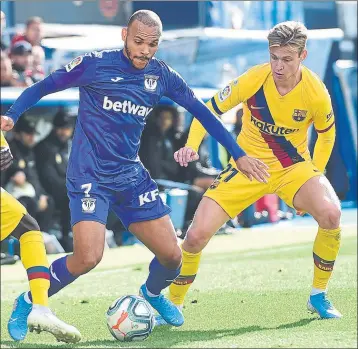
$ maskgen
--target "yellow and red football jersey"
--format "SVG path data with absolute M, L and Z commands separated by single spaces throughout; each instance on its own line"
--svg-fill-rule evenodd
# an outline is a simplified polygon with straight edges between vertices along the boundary
M 329 94 L 325 86 L 318 76 L 306 67 L 302 65 L 302 79 L 290 92 L 283 96 L 278 93 L 272 74 L 270 64 L 267 63 L 253 67 L 237 78 L 233 80 L 207 102 L 207 105 L 218 117 L 243 102 L 243 111 L 242 128 L 237 140 L 238 144 L 248 155 L 263 160 L 272 170 L 285 168 L 299 162 L 311 159 L 308 148 L 308 128 L 313 123 L 317 131 L 321 133 L 331 130 L 334 135 L 334 116 Z M 194 119 L 192 123 L 188 139 L 187 145 L 197 150 L 206 132 L 198 120 Z M 316 165 L 323 171 L 330 154 L 330 148 L 327 158 L 321 166 Z

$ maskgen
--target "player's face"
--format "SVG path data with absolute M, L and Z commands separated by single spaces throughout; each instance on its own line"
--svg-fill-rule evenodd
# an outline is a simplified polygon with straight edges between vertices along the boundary
M 158 49 L 159 41 L 161 33 L 158 27 L 151 27 L 147 26 L 140 22 L 136 20 L 131 24 L 130 28 L 123 28 L 122 33 L 122 38 L 124 42 L 124 53 L 131 62 L 134 67 L 138 69 L 144 69 L 150 60 L 155 54 Z
M 308 52 L 304 49 L 300 56 L 298 51 L 291 48 L 287 46 L 281 47 L 270 47 L 270 60 L 271 68 L 273 76 L 276 81 L 283 81 L 289 79 L 296 74 L 300 67 L 301 62 L 304 60 Z

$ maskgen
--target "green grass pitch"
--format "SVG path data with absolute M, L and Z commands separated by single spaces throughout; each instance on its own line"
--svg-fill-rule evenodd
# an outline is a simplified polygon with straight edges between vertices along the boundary
M 344 316 L 341 320 L 318 320 L 317 316 L 309 314 L 305 307 L 311 285 L 313 269 L 312 256 L 312 243 L 316 228 L 305 228 L 301 235 L 293 235 L 298 239 L 288 239 L 284 229 L 276 234 L 264 231 L 260 234 L 249 229 L 242 229 L 237 234 L 214 237 L 204 254 L 198 276 L 188 295 L 184 309 L 185 323 L 181 328 L 156 327 L 149 338 L 143 342 L 123 343 L 114 340 L 107 329 L 104 314 L 113 300 L 125 294 L 137 294 L 139 287 L 147 275 L 147 269 L 151 254 L 142 245 L 106 250 L 104 259 L 98 267 L 52 298 L 49 304 L 60 318 L 74 325 L 81 331 L 83 338 L 78 345 L 59 344 L 50 334 L 43 333 L 39 335 L 30 333 L 22 344 L 13 342 L 7 332 L 6 326 L 14 298 L 28 287 L 21 264 L 1 267 L 1 348 L 133 348 L 250 348 L 345 348 L 357 348 L 357 238 L 354 227 L 349 228 L 347 235 L 343 235 L 341 248 L 330 285 L 329 297 Z M 281 236 L 284 243 L 274 243 Z M 50 256 L 51 260 L 58 257 Z

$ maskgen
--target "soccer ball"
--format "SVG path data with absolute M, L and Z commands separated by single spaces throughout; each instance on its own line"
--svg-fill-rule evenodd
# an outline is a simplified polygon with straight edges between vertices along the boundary
M 150 305 L 142 297 L 134 295 L 126 295 L 128 296 L 123 296 L 115 300 L 111 305 L 106 313 L 107 323 L 109 330 L 113 337 L 120 341 L 137 341 L 146 339 L 150 334 L 154 328 L 155 320 L 153 311 Z

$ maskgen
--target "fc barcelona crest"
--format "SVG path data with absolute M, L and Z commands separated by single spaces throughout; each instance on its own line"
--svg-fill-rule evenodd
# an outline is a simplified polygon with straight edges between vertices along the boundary
M 294 109 L 294 112 L 292 116 L 293 118 L 293 120 L 300 122 L 304 121 L 306 118 L 307 110 Z
M 157 81 L 159 78 L 159 76 L 151 75 L 145 75 L 144 85 L 145 89 L 146 90 L 151 92 L 155 92 L 157 87 Z

